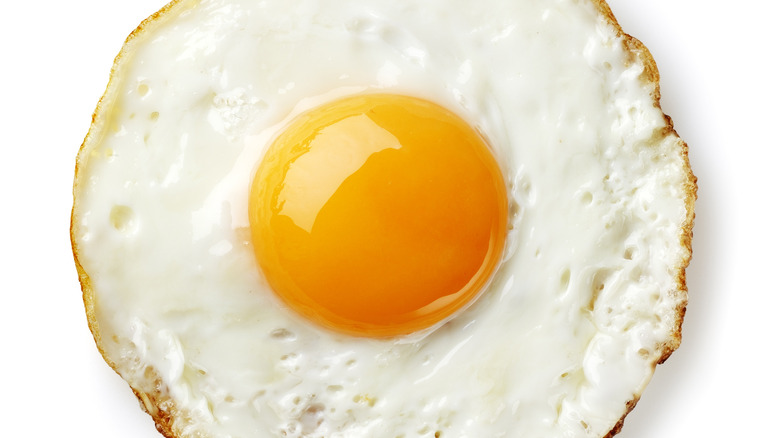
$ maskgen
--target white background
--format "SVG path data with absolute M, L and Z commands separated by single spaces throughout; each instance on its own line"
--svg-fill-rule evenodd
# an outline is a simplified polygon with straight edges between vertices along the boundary
M 659 369 L 634 412 L 629 416 L 621 438 L 737 436 L 776 436 L 780 391 L 778 360 L 780 309 L 778 190 L 780 167 L 779 4 L 771 1 L 611 0 L 613 11 L 626 31 L 643 41 L 653 53 L 661 71 L 662 105 L 690 147 L 690 160 L 700 183 L 694 234 L 694 259 L 688 271 L 690 302 L 683 330 L 683 346 Z M 2 287 L 0 306 L 0 436 L 53 436 L 159 438 L 149 417 L 142 413 L 126 384 L 101 360 L 87 327 L 68 237 L 74 157 L 89 126 L 91 113 L 107 82 L 112 61 L 124 39 L 140 21 L 164 5 L 162 0 L 112 0 L 28 1 L 5 2 L 0 18 L 0 236 Z

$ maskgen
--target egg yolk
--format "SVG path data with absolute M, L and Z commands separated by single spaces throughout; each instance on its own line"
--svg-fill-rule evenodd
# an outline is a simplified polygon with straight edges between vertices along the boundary
M 503 252 L 507 223 L 507 191 L 499 168 L 483 138 L 457 115 L 429 101 L 401 95 L 375 94 L 349 97 L 316 108 L 297 117 L 273 142 L 258 169 L 250 193 L 250 223 L 256 258 L 270 286 L 283 301 L 310 320 L 339 331 L 360 336 L 383 337 L 410 333 L 434 325 L 474 299 L 491 276 Z

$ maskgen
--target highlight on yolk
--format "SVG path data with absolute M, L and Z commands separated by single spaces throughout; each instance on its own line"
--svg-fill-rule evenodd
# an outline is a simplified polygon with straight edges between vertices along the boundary
M 498 165 L 481 136 L 458 116 L 431 102 L 402 95 L 374 94 L 348 97 L 319 107 L 297 117 L 273 142 L 260 165 L 251 188 L 249 214 L 254 248 L 260 267 L 273 290 L 289 306 L 311 320 L 335 330 L 361 336 L 381 337 L 406 334 L 432 326 L 474 299 L 491 276 L 503 252 L 507 223 L 507 200 L 505 184 Z

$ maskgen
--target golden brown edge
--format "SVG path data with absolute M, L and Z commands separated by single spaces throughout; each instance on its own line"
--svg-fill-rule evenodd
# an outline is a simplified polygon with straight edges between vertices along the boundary
M 184 0 L 171 0 L 170 2 L 141 22 L 126 38 L 119 53 L 115 58 L 111 69 L 108 83 L 92 114 L 90 127 L 86 136 L 79 148 L 76 160 L 73 193 L 73 206 L 71 210 L 70 229 L 70 236 L 73 255 L 82 291 L 82 297 L 85 307 L 88 325 L 100 353 L 105 361 L 114 371 L 118 373 L 116 365 L 105 353 L 95 314 L 95 297 L 90 279 L 79 260 L 79 251 L 76 239 L 76 232 L 78 228 L 75 217 L 78 206 L 77 190 L 81 183 L 81 169 L 83 162 L 88 159 L 85 155 L 85 146 L 99 130 L 103 129 L 104 120 L 100 120 L 98 116 L 109 96 L 112 92 L 116 81 L 116 72 L 120 67 L 123 58 L 135 39 L 141 35 L 147 28 Z M 177 438 L 172 429 L 173 422 L 171 413 L 159 408 L 160 400 L 149 400 L 150 395 L 141 392 L 131 386 L 131 389 L 138 399 L 141 406 L 152 418 L 158 431 L 167 438 Z
M 675 130 L 671 117 L 663 113 L 667 124 L 665 135 L 672 134 L 679 139 L 680 152 L 686 172 L 686 180 L 684 185 L 686 217 L 681 227 L 680 242 L 685 251 L 683 256 L 676 268 L 676 282 L 677 290 L 668 292 L 681 295 L 676 315 L 677 317 L 675 330 L 670 340 L 661 346 L 661 354 L 655 365 L 664 363 L 680 345 L 682 337 L 682 326 L 688 302 L 688 292 L 686 278 L 686 269 L 690 262 L 692 254 L 692 241 L 694 220 L 695 216 L 694 205 L 697 198 L 697 179 L 692 171 L 688 155 L 688 146 L 679 136 Z M 644 75 L 646 80 L 653 85 L 652 96 L 656 107 L 661 111 L 660 75 L 657 65 L 649 50 L 641 41 L 623 31 L 606 0 L 591 0 L 600 14 L 615 28 L 619 36 L 623 37 L 625 46 L 628 51 L 638 57 L 644 68 Z M 625 412 L 612 429 L 604 438 L 611 438 L 618 434 L 622 429 L 626 417 L 636 406 L 642 394 L 635 394 L 634 399 L 627 402 Z
M 94 310 L 94 295 L 88 274 L 84 270 L 78 259 L 78 251 L 75 235 L 75 214 L 77 207 L 76 193 L 80 180 L 80 166 L 83 159 L 84 147 L 98 128 L 96 121 L 105 99 L 114 85 L 115 73 L 130 43 L 150 25 L 184 0 L 172 0 L 162 8 L 144 20 L 126 39 L 112 66 L 109 82 L 93 113 L 90 128 L 79 149 L 76 162 L 73 192 L 74 202 L 71 212 L 70 232 L 73 254 L 81 288 L 89 327 L 101 355 L 110 367 L 116 372 L 116 366 L 107 356 L 103 350 Z M 662 346 L 662 353 L 656 364 L 663 364 L 680 345 L 682 336 L 682 327 L 687 305 L 687 296 L 686 269 L 691 260 L 695 201 L 697 197 L 697 180 L 691 169 L 688 154 L 688 145 L 680 139 L 681 155 L 687 171 L 687 180 L 685 185 L 687 214 L 681 230 L 680 241 L 686 252 L 677 269 L 677 285 L 679 293 L 683 295 L 677 313 L 676 329 L 671 340 Z M 614 26 L 619 36 L 623 36 L 626 49 L 639 58 L 645 68 L 646 79 L 654 85 L 652 96 L 656 107 L 660 109 L 660 75 L 654 59 L 642 42 L 623 31 L 606 0 L 591 0 L 601 15 Z M 172 428 L 173 423 L 171 413 L 159 408 L 159 401 L 150 399 L 148 394 L 144 394 L 131 387 L 141 406 L 153 418 L 157 430 L 167 438 L 176 438 Z M 626 402 L 626 411 L 613 428 L 604 438 L 611 438 L 620 432 L 626 417 L 634 408 L 641 396 L 637 394 L 634 399 Z M 674 127 L 672 119 L 664 113 L 669 133 L 673 133 L 679 139 Z

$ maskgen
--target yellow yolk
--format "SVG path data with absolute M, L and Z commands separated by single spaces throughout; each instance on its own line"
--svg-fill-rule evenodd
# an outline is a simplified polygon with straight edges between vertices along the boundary
M 474 299 L 491 276 L 503 250 L 507 224 L 506 188 L 499 167 L 481 136 L 459 117 L 432 102 L 406 96 L 381 94 L 353 96 L 321 106 L 296 118 L 272 144 L 259 167 L 250 194 L 250 221 L 256 257 L 267 281 L 284 302 L 307 318 L 330 328 L 355 335 L 380 337 L 411 333 L 437 323 Z

